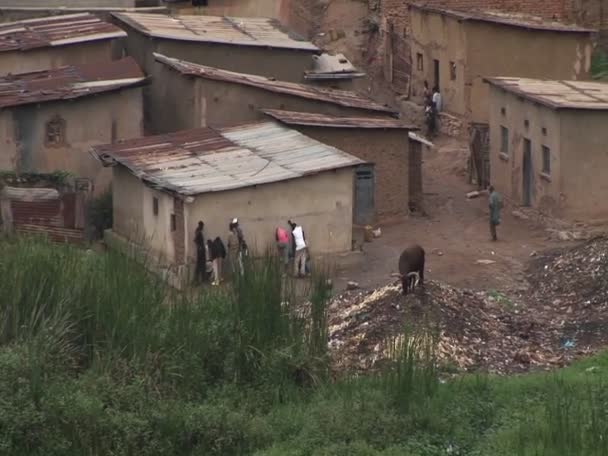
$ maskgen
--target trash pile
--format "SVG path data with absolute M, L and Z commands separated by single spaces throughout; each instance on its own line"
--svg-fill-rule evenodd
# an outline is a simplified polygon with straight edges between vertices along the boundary
M 372 291 L 350 290 L 336 297 L 330 305 L 329 345 L 335 370 L 364 371 L 379 367 L 386 358 L 386 348 L 390 339 L 402 335 L 405 325 L 432 325 L 438 329 L 438 357 L 444 366 L 453 366 L 465 371 L 480 370 L 500 374 L 523 372 L 535 369 L 549 369 L 563 366 L 575 359 L 593 353 L 608 343 L 608 239 L 596 239 L 579 246 L 538 256 L 528 269 L 530 286 L 512 292 L 508 295 L 495 291 L 474 291 L 456 288 L 431 281 L 407 296 L 402 296 L 400 283 L 396 282 Z
M 608 343 L 608 269 L 608 237 L 598 237 L 575 247 L 547 253 L 531 264 L 528 270 L 529 280 L 533 285 L 528 297 L 528 302 L 542 313 L 553 317 L 549 323 L 553 326 L 561 328 L 563 334 L 562 338 L 580 345 L 595 345 Z

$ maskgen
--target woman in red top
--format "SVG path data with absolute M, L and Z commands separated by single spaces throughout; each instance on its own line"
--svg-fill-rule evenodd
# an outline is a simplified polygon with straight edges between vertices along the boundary
M 289 236 L 288 231 L 281 227 L 277 227 L 275 233 L 275 237 L 276 239 L 279 256 L 282 260 L 286 269 L 289 262 Z

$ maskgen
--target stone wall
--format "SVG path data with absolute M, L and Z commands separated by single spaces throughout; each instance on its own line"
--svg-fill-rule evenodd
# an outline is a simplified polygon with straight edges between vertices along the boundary
M 466 126 L 464 123 L 463 119 L 449 114 L 441 111 L 438 115 L 439 121 L 439 131 L 443 134 L 453 137 L 465 138 L 467 132 Z

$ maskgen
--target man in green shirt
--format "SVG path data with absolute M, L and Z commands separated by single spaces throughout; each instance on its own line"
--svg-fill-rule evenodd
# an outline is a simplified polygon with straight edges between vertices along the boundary
M 492 241 L 497 241 L 497 235 L 496 228 L 500 223 L 500 212 L 502 208 L 502 203 L 500 195 L 494 188 L 493 186 L 489 186 L 489 214 L 490 218 L 489 220 L 491 236 L 492 236 Z

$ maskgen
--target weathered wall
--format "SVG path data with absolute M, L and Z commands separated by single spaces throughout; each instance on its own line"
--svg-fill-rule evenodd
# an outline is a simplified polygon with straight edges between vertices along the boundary
M 155 114 L 150 119 L 150 132 L 162 133 L 203 126 L 217 127 L 235 125 L 241 123 L 267 119 L 260 109 L 264 108 L 312 112 L 337 115 L 365 115 L 375 117 L 387 117 L 387 113 L 375 113 L 364 110 L 339 106 L 335 104 L 306 99 L 290 95 L 271 92 L 253 87 L 208 79 L 187 77 L 157 62 L 150 94 L 150 112 Z
M 108 188 L 111 180 L 111 174 L 109 170 L 102 167 L 97 160 L 88 152 L 93 145 L 104 144 L 117 140 L 142 136 L 142 96 L 140 87 L 68 102 L 52 102 L 13 108 L 10 112 L 12 116 L 14 129 L 11 134 L 17 144 L 17 157 L 15 169 L 20 171 L 49 172 L 64 170 L 72 172 L 75 176 L 91 179 L 95 186 L 95 192 L 99 193 Z M 65 143 L 59 146 L 49 146 L 45 145 L 46 123 L 57 116 L 65 121 Z
M 122 166 L 114 166 L 113 171 L 113 212 L 114 216 L 113 231 L 121 236 L 142 246 L 146 256 L 152 261 L 161 265 L 168 265 L 173 263 L 175 258 L 175 251 L 171 226 L 171 215 L 174 211 L 174 203 L 172 195 L 149 188 L 145 185 L 128 170 Z M 158 214 L 154 214 L 154 198 L 158 198 Z
M 561 121 L 561 135 L 562 175 L 560 180 L 564 199 L 563 203 L 564 211 L 568 218 L 584 220 L 597 220 L 608 221 L 608 180 L 605 173 L 608 168 L 608 128 L 608 113 L 604 111 L 587 111 L 565 110 L 560 113 Z
M 147 134 L 156 134 L 206 126 L 205 113 L 200 104 L 204 101 L 199 92 L 198 79 L 191 77 L 185 77 L 163 64 L 156 63 L 152 77 L 152 84 L 145 89 L 145 129 Z
M 430 90 L 434 84 L 434 60 L 438 60 L 440 68 L 440 90 L 443 96 L 443 110 L 459 115 L 464 115 L 466 111 L 465 90 L 465 74 L 468 38 L 465 34 L 465 30 L 461 23 L 453 18 L 436 14 L 431 14 L 413 9 L 411 17 L 411 37 L 412 77 L 411 96 L 418 102 L 422 102 L 423 82 L 427 80 Z M 456 66 L 456 80 L 450 80 L 450 62 L 454 62 Z M 422 71 L 418 65 L 418 54 L 422 54 Z
M 157 52 L 169 57 L 181 59 L 186 61 L 242 73 L 257 74 L 287 81 L 304 82 L 304 71 L 311 69 L 313 64 L 312 56 L 316 52 L 308 51 L 260 47 L 184 41 L 150 38 L 119 21 L 114 22 L 129 32 L 126 45 L 128 55 L 132 55 L 147 73 L 152 73 L 154 62 L 152 52 Z M 264 64 L 260 65 L 261 60 Z
M 510 198 L 517 204 L 523 204 L 523 161 L 524 137 L 531 141 L 532 170 L 531 175 L 531 206 L 549 214 L 560 215 L 563 209 L 562 184 L 567 168 L 562 159 L 564 155 L 563 144 L 559 142 L 562 134 L 559 116 L 557 112 L 541 105 L 517 97 L 500 89 L 492 87 L 490 94 L 489 104 L 490 132 L 490 151 L 491 181 L 498 191 Z M 542 145 L 549 147 L 551 151 L 551 173 L 547 176 L 542 173 Z M 509 149 L 506 155 L 501 152 L 501 126 L 509 128 Z M 527 119 L 528 127 L 524 126 Z M 504 107 L 505 113 L 500 112 Z
M 413 9 L 411 15 L 412 69 L 413 79 L 412 96 L 420 102 L 424 79 L 428 82 L 431 89 L 435 83 L 434 60 L 439 60 L 439 84 L 443 99 L 443 109 L 450 113 L 462 116 L 468 121 L 486 123 L 488 119 L 488 89 L 482 77 L 503 76 L 577 80 L 589 78 L 592 48 L 591 35 L 582 33 L 569 33 L 531 30 L 486 22 L 467 21 L 462 22 L 447 16 Z M 451 78 L 451 62 L 455 64 L 455 78 Z M 423 70 L 419 69 L 418 54 L 422 55 Z
M 29 51 L 3 52 L 0 53 L 0 75 L 5 75 L 9 73 L 15 74 L 29 72 L 51 69 L 69 65 L 73 65 L 86 64 L 111 60 L 115 55 L 113 49 L 112 40 L 105 40 L 93 42 L 76 44 L 51 48 L 34 49 Z
M 268 248 L 274 248 L 275 244 L 274 233 L 277 226 L 285 226 L 289 218 L 303 225 L 312 255 L 351 251 L 352 242 L 353 190 L 353 169 L 349 169 L 326 172 L 302 178 L 230 191 L 199 195 L 192 204 L 186 204 L 187 233 L 186 244 L 188 258 L 194 259 L 193 243 L 194 231 L 199 220 L 204 221 L 206 238 L 213 238 L 220 236 L 226 243 L 228 234 L 228 224 L 233 217 L 238 217 L 248 245 L 253 251 L 262 253 Z
M 304 134 L 321 142 L 335 147 L 368 162 L 375 163 L 375 204 L 376 212 L 379 218 L 387 218 L 403 215 L 408 212 L 409 190 L 408 184 L 409 176 L 409 143 L 407 130 L 359 129 L 351 129 L 293 126 Z
M 465 100 L 470 109 L 468 116 L 475 122 L 487 122 L 488 114 L 488 87 L 483 81 L 483 77 L 510 76 L 549 79 L 580 80 L 589 79 L 592 49 L 591 35 L 583 33 L 571 33 L 544 31 L 537 31 L 489 23 L 466 21 L 467 63 L 466 80 L 467 88 L 471 86 L 470 99 L 468 93 L 465 93 Z
M 110 169 L 112 173 L 113 217 L 113 225 L 112 229 L 117 233 L 126 238 L 135 241 L 140 241 L 145 238 L 143 224 L 143 187 L 140 180 L 134 176 L 125 168 L 121 166 L 115 166 Z
M 15 138 L 15 127 L 12 114 L 10 111 L 5 110 L 0 112 L 0 139 L 2 146 L 0 152 L 0 170 L 12 170 L 16 169 L 18 158 L 17 146 Z

